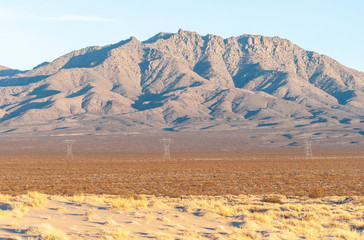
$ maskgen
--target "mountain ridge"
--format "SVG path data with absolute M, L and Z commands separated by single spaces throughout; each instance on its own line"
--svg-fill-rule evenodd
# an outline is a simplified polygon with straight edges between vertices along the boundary
M 168 129 L 174 131 L 202 130 L 265 127 L 272 129 L 280 127 L 295 128 L 315 126 L 326 128 L 344 128 L 350 126 L 360 129 L 364 119 L 364 73 L 346 67 L 329 57 L 305 50 L 285 39 L 246 34 L 236 37 L 224 38 L 210 34 L 202 36 L 194 32 L 179 30 L 178 33 L 159 33 L 145 41 L 141 42 L 134 37 L 102 47 L 94 46 L 73 51 L 50 62 L 42 64 L 31 70 L 7 76 L 0 75 L 0 88 L 1 92 L 0 111 L 1 131 L 50 131 L 62 129 L 73 132 L 87 125 L 91 130 L 108 132 L 141 129 Z M 108 119 L 114 127 L 107 126 Z

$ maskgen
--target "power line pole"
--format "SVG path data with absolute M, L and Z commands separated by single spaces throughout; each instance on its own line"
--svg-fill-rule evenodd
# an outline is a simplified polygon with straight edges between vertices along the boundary
M 163 138 L 159 140 L 163 143 L 164 148 L 164 152 L 163 159 L 165 160 L 169 160 L 171 159 L 170 154 L 170 145 L 173 141 L 173 139 L 169 139 Z
M 305 159 L 310 160 L 312 160 L 313 157 L 312 152 L 311 141 L 312 143 L 311 136 L 305 135 L 305 150 L 304 148 Z
M 71 140 L 67 138 L 65 138 L 67 139 L 63 141 L 66 143 L 66 158 L 73 158 L 72 146 L 75 141 L 76 140 Z

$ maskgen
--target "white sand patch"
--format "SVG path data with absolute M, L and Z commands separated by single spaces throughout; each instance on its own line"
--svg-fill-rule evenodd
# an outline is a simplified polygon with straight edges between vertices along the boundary
M 358 239 L 364 237 L 364 221 L 362 217 L 364 213 L 364 197 L 328 197 L 321 199 L 311 199 L 300 197 L 290 197 L 280 196 L 281 202 L 277 203 L 264 202 L 264 196 L 223 196 L 211 197 L 203 196 L 175 198 L 148 196 L 141 196 L 137 199 L 123 198 L 115 196 L 85 196 L 67 197 L 38 195 L 34 193 L 17 197 L 10 197 L 0 196 L 1 201 L 0 222 L 0 239 L 53 239 L 57 240 L 76 239 L 199 239 L 284 239 L 288 238 L 325 239 L 335 238 Z M 41 203 L 33 198 L 47 199 Z M 31 203 L 37 202 L 40 204 L 27 204 L 26 199 Z M 24 212 L 24 205 L 29 206 Z

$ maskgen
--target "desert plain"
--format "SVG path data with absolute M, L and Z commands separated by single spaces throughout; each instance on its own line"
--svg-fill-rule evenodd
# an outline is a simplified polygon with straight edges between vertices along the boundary
M 242 143 L 233 143 L 214 148 L 212 137 L 205 137 L 205 142 L 197 140 L 195 144 L 187 137 L 168 136 L 176 140 L 170 146 L 171 159 L 163 159 L 162 136 L 132 136 L 105 143 L 105 138 L 93 137 L 67 136 L 74 141 L 72 156 L 66 156 L 64 137 L 47 137 L 17 138 L 18 151 L 14 151 L 11 138 L 3 140 L 0 164 L 1 191 L 0 200 L 0 239 L 282 239 L 362 239 L 364 229 L 364 159 L 359 148 L 332 149 L 327 145 L 320 148 L 313 144 L 313 158 L 306 159 L 303 153 L 303 145 L 286 148 L 268 147 L 262 142 L 262 149 L 240 148 Z M 198 146 L 193 150 L 190 146 Z

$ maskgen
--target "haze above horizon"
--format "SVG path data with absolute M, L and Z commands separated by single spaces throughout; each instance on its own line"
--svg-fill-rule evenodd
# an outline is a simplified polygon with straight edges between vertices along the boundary
M 56 1 L 34 0 L 30 1 L 20 0 L 3 0 L 0 7 L 0 23 L 2 27 L 2 32 L 0 40 L 0 65 L 23 70 L 32 68 L 45 61 L 51 61 L 71 51 L 90 46 L 96 45 L 101 46 L 118 42 L 133 36 L 142 41 L 147 39 L 160 32 L 176 32 L 180 29 L 191 31 L 204 35 L 208 33 L 221 36 L 225 38 L 247 34 L 257 34 L 267 36 L 278 36 L 289 40 L 303 48 L 327 55 L 348 67 L 364 72 L 364 46 L 364 32 L 360 30 L 364 21 L 364 2 L 359 0 L 347 2 L 335 0 L 310 1 L 271 1 L 263 0 L 258 2 L 246 1 L 193 1 L 173 2 L 164 0 L 158 1 L 137 1 L 133 2 L 112 0 L 99 1 L 73 0 Z

